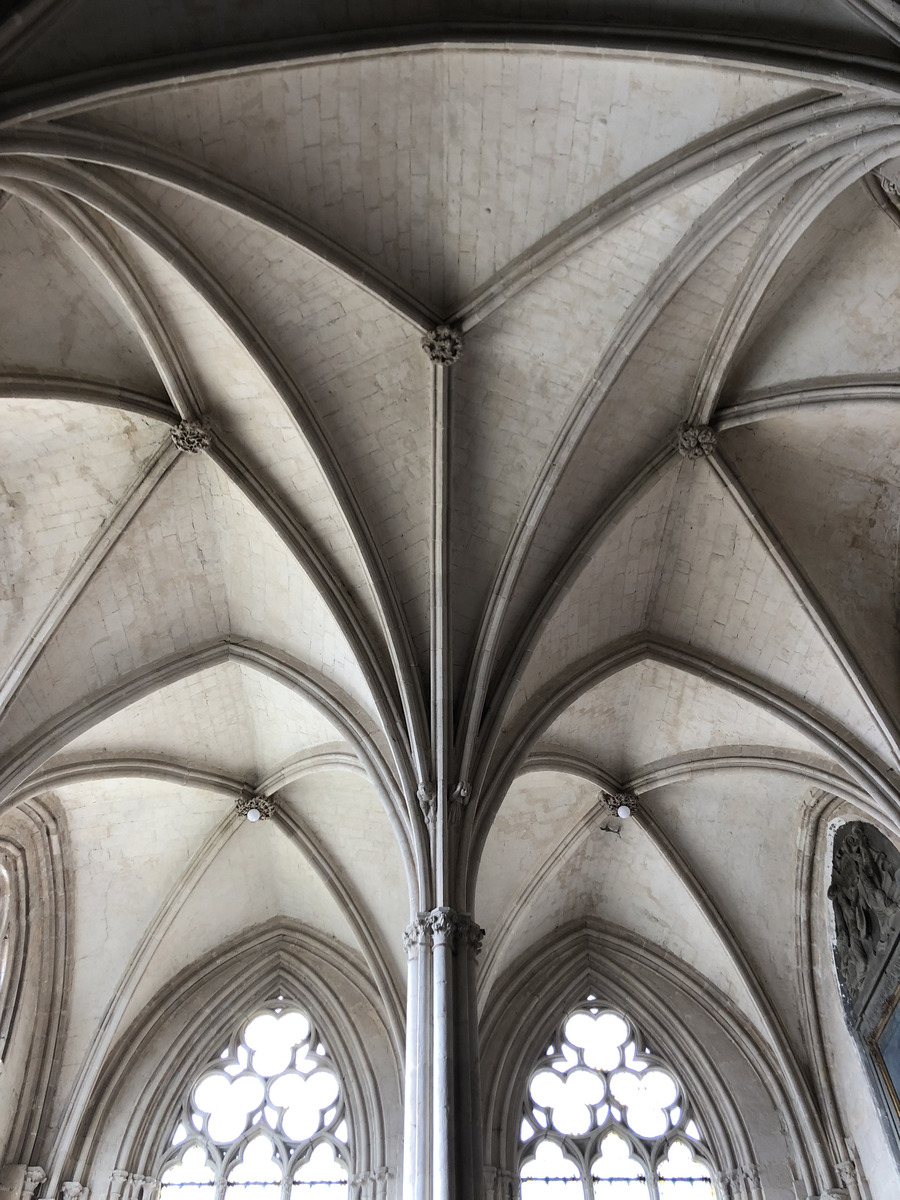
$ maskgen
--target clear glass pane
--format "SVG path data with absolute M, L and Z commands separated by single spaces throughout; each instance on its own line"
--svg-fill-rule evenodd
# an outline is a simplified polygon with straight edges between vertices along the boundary
M 198 1146 L 191 1146 L 184 1154 L 181 1161 L 168 1168 L 161 1176 L 160 1200 L 213 1200 L 215 1189 L 215 1179 L 214 1172 L 208 1164 L 205 1150 Z
M 314 1135 L 323 1126 L 323 1111 L 330 1108 L 339 1095 L 339 1084 L 334 1075 L 321 1069 L 306 1078 L 298 1073 L 288 1072 L 272 1082 L 269 1088 L 269 1097 L 273 1104 L 283 1109 L 282 1127 L 285 1134 L 292 1142 L 300 1142 Z
M 628 1038 L 628 1028 L 626 1022 L 615 1014 L 607 1012 L 594 1017 L 587 1013 L 575 1013 L 567 1022 L 565 1028 L 566 1037 L 573 1045 L 583 1050 L 584 1059 L 588 1066 L 605 1071 L 615 1068 L 621 1060 L 622 1046 Z
M 577 1165 L 565 1157 L 558 1143 L 544 1140 L 535 1147 L 534 1156 L 524 1163 L 520 1175 L 521 1200 L 584 1200 L 584 1189 Z
M 260 1135 L 253 1138 L 244 1148 L 242 1160 L 234 1165 L 228 1173 L 226 1192 L 227 1200 L 279 1200 L 284 1170 L 273 1144 L 267 1137 Z
M 336 1155 L 332 1146 L 325 1142 L 316 1147 L 307 1162 L 294 1172 L 291 1193 L 291 1200 L 339 1200 L 347 1194 L 348 1181 L 346 1166 Z
M 679 1141 L 672 1144 L 664 1161 L 660 1163 L 658 1170 L 659 1190 L 660 1200 L 715 1200 L 715 1193 L 707 1164 L 696 1159 L 688 1145 Z
M 263 1084 L 254 1076 L 245 1074 L 232 1079 L 222 1071 L 206 1076 L 194 1090 L 194 1104 L 199 1111 L 209 1114 L 208 1127 L 209 1136 L 216 1142 L 221 1144 L 230 1143 L 240 1136 L 248 1126 L 250 1114 L 258 1109 L 264 1098 Z
M 600 1146 L 600 1153 L 594 1160 L 591 1166 L 594 1200 L 648 1200 L 650 1194 L 646 1179 L 646 1168 L 632 1157 L 630 1144 L 620 1135 L 612 1132 L 603 1137 Z

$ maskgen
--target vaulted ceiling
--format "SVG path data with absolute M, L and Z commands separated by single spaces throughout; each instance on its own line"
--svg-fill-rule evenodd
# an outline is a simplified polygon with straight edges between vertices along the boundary
M 0 598 L 0 773 L 6 805 L 32 794 L 54 797 L 68 828 L 75 940 L 67 1049 L 58 1077 L 57 1112 L 71 1111 L 116 1035 L 167 978 L 235 933 L 274 916 L 293 917 L 357 950 L 377 983 L 396 1045 L 402 1045 L 403 929 L 417 903 L 416 786 L 426 775 L 434 614 L 435 375 L 421 338 L 440 322 L 462 331 L 462 356 L 449 372 L 448 535 L 453 735 L 457 777 L 477 785 L 463 872 L 475 916 L 486 929 L 482 997 L 519 954 L 558 926 L 591 916 L 666 948 L 705 975 L 761 1032 L 808 1059 L 799 990 L 798 871 L 808 810 L 823 790 L 895 824 L 900 802 L 898 587 L 900 232 L 893 196 L 880 179 L 898 153 L 896 84 L 885 61 L 848 76 L 838 44 L 873 61 L 878 35 L 858 6 L 831 4 L 815 30 L 822 63 L 724 48 L 739 17 L 722 5 L 721 48 L 480 42 L 349 45 L 332 54 L 290 45 L 254 56 L 241 23 L 202 35 L 214 59 L 181 69 L 199 47 L 188 4 L 162 6 L 172 24 L 132 23 L 125 6 L 86 0 L 78 6 L 33 5 L 22 27 L 7 27 L 0 108 L 0 538 L 6 571 Z M 278 795 L 278 822 L 236 823 L 232 807 L 242 789 Z M 636 821 L 610 822 L 601 792 L 630 786 L 643 801 Z M 711 456 L 679 453 L 681 423 L 716 431 Z M 209 427 L 206 451 L 179 452 L 171 431 L 185 421 Z M 275 48 L 282 5 L 256 14 Z

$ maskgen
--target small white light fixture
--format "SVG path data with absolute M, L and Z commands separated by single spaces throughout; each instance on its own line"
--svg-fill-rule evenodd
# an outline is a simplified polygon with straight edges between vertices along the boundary
M 633 791 L 622 791 L 614 793 L 603 792 L 603 797 L 609 814 L 623 820 L 631 818 L 640 808 L 640 800 Z
M 252 823 L 266 820 L 271 817 L 274 810 L 274 798 L 263 796 L 262 794 L 244 791 L 236 798 L 235 805 L 237 814 Z

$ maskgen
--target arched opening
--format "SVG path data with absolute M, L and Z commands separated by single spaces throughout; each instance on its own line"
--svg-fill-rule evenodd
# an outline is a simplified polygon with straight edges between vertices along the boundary
M 178 1121 L 160 1167 L 161 1196 L 167 1200 L 223 1200 L 321 1200 L 346 1194 L 351 1146 L 350 1124 L 338 1071 L 311 1018 L 304 1012 L 279 997 L 242 1022 L 217 1058 L 205 1065 L 182 1097 Z
M 522 1200 L 709 1200 L 715 1197 L 710 1152 L 695 1116 L 691 1099 L 670 1067 L 653 1052 L 633 1021 L 618 1011 L 604 1007 L 590 994 L 583 1004 L 567 1013 L 554 1038 L 532 1070 L 526 1091 L 519 1137 L 521 1142 L 520 1185 Z

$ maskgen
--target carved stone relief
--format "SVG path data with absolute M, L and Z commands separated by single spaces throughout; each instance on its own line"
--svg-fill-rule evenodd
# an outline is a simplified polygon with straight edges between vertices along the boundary
M 676 432 L 675 446 L 681 456 L 690 459 L 696 459 L 710 456 L 715 450 L 717 443 L 717 436 L 714 429 L 707 425 L 692 426 L 686 423 L 678 425 Z
M 900 925 L 900 856 L 893 864 L 884 849 L 874 844 L 862 823 L 854 823 L 836 840 L 831 882 L 827 894 L 833 905 L 835 924 L 835 955 L 839 974 L 851 1000 L 858 996 L 865 981 L 870 964 L 887 951 Z
M 455 363 L 459 358 L 462 351 L 462 338 L 458 331 L 447 325 L 439 325 L 422 339 L 422 346 L 432 361 L 437 365 L 449 366 Z
M 171 434 L 173 443 L 177 449 L 185 453 L 197 454 L 207 449 L 211 443 L 211 431 L 207 426 L 198 422 L 184 421 L 172 429 Z

